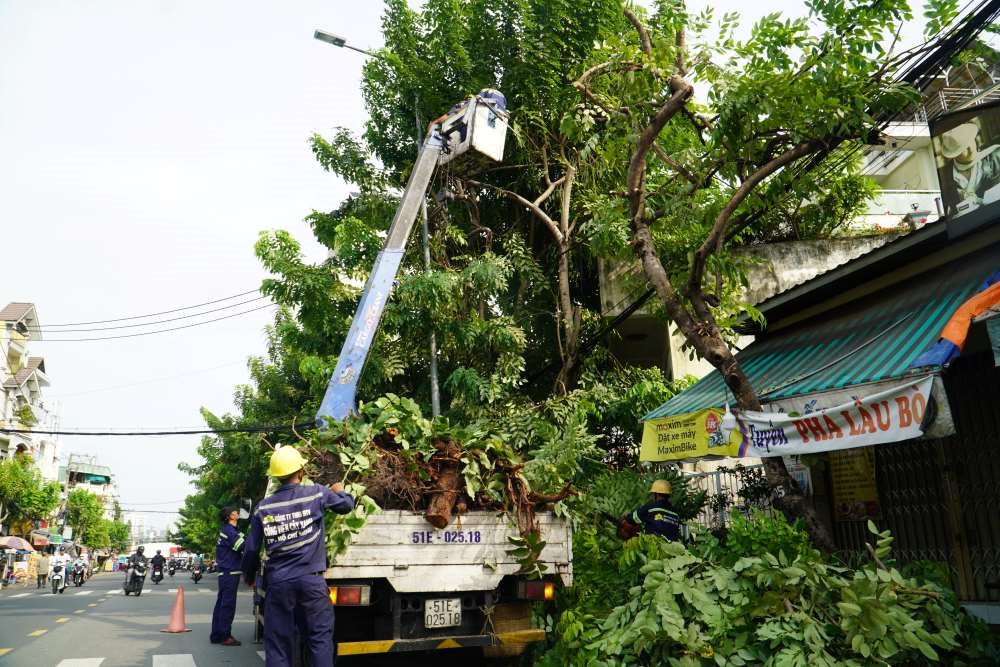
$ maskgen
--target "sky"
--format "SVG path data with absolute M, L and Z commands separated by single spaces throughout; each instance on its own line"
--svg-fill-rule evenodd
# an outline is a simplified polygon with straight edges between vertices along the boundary
M 307 259 L 318 260 L 325 256 L 302 219 L 313 210 L 332 210 L 348 194 L 346 186 L 315 164 L 306 140 L 313 132 L 328 133 L 335 125 L 360 130 L 366 116 L 358 89 L 364 55 L 313 40 L 315 28 L 341 34 L 360 47 L 379 48 L 382 2 L 201 0 L 89 0 L 0 0 L 0 234 L 5 268 L 0 286 L 0 307 L 13 300 L 34 302 L 42 325 L 121 318 L 184 307 L 257 289 L 265 275 L 252 250 L 260 230 L 284 228 L 301 240 Z M 45 404 L 58 407 L 61 426 L 70 429 L 201 427 L 201 406 L 219 414 L 231 411 L 234 386 L 247 381 L 246 359 L 265 350 L 263 331 L 274 310 L 266 308 L 213 323 L 165 333 L 112 340 L 77 342 L 55 340 L 150 331 L 150 327 L 115 331 L 46 334 L 30 351 L 44 357 L 49 380 Z M 190 491 L 189 477 L 176 469 L 180 461 L 197 464 L 198 435 L 155 437 L 61 437 L 62 452 L 94 455 L 117 475 L 123 508 L 174 511 Z M 742 11 L 747 25 L 766 10 L 803 14 L 803 3 L 784 0 L 748 8 L 735 0 L 713 2 L 717 18 L 727 11 Z M 249 310 L 267 302 L 253 302 L 204 317 L 163 324 L 160 329 Z M 173 515 L 148 514 L 146 524 L 164 526 Z

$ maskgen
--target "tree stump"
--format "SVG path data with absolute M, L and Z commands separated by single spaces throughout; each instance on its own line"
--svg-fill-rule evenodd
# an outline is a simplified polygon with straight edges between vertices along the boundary
M 461 451 L 459 447 L 452 443 L 447 443 L 439 441 L 436 445 L 438 451 L 429 462 L 437 471 L 436 480 L 436 488 L 432 495 L 425 514 L 426 520 L 436 528 L 440 529 L 444 528 L 449 524 L 454 506 L 460 494 L 460 461 Z

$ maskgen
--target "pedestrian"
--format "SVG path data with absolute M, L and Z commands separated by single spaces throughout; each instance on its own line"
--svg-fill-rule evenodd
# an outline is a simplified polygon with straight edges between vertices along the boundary
M 213 613 L 210 639 L 212 643 L 227 646 L 238 646 L 242 643 L 232 636 L 232 625 L 236 609 L 236 602 L 241 572 L 241 566 L 244 547 L 244 534 L 236 529 L 239 513 L 236 507 L 229 506 L 222 509 L 220 513 L 221 526 L 216 546 L 216 560 L 219 565 L 217 598 Z
M 660 479 L 653 482 L 650 490 L 651 500 L 623 518 L 623 522 L 634 527 L 641 527 L 645 533 L 659 535 L 671 541 L 677 541 L 681 536 L 682 523 L 679 514 L 674 510 L 670 500 L 672 488 L 669 481 Z
M 344 515 L 354 509 L 354 501 L 340 482 L 328 487 L 317 485 L 302 485 L 305 461 L 296 448 L 285 446 L 275 450 L 270 459 L 268 474 L 278 479 L 282 486 L 259 504 L 252 518 L 246 544 L 246 556 L 243 562 L 243 574 L 248 585 L 254 586 L 262 545 L 267 555 L 263 581 L 265 626 L 264 630 L 265 662 L 268 667 L 289 667 L 292 663 L 293 643 L 297 634 L 303 641 L 312 665 L 334 665 L 333 633 L 334 629 L 334 610 L 323 575 L 326 568 L 326 545 L 323 519 L 325 509 Z
M 48 553 L 43 552 L 39 560 L 37 574 L 37 583 L 36 588 L 46 588 L 50 564 L 50 557 Z

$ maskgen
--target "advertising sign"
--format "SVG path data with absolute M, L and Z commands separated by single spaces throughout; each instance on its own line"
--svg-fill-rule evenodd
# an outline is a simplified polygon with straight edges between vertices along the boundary
M 943 208 L 949 220 L 977 223 L 1000 215 L 1000 187 L 1000 103 L 989 103 L 941 116 L 931 122 L 931 136 L 939 180 Z
M 913 382 L 891 388 L 835 407 L 825 408 L 804 415 L 743 411 L 736 415 L 742 438 L 738 456 L 763 457 L 797 455 L 840 450 L 901 441 L 919 437 L 923 434 L 933 383 L 933 376 L 928 376 Z
M 875 454 L 871 448 L 854 449 L 830 452 L 829 457 L 834 503 L 834 519 L 838 521 L 855 521 L 880 518 L 881 513 L 875 474 Z
M 734 430 L 727 434 L 723 432 L 722 425 L 723 411 L 716 408 L 710 408 L 701 411 L 657 419 L 645 422 L 639 460 L 646 461 L 661 461 L 691 459 L 706 457 L 725 457 L 738 455 L 738 448 L 741 437 L 738 431 Z

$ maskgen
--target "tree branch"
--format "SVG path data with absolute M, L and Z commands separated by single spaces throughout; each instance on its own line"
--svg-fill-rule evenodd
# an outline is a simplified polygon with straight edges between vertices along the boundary
M 700 179 L 689 170 L 678 162 L 669 156 L 662 147 L 654 142 L 652 149 L 657 156 L 680 174 L 693 185 L 697 187 L 701 185 Z
M 700 289 L 708 257 L 719 249 L 725 237 L 727 228 L 736 210 L 753 190 L 766 178 L 787 165 L 821 148 L 823 144 L 815 139 L 798 144 L 760 167 L 746 178 L 717 216 L 711 232 L 695 253 L 687 288 L 688 296 L 697 293 Z
M 556 222 L 535 203 L 528 200 L 517 193 L 489 184 L 470 179 L 465 180 L 470 184 L 479 187 L 489 189 L 520 203 L 533 212 L 537 218 L 541 220 L 549 229 L 549 230 L 558 243 L 563 243 L 563 236 Z M 559 179 L 556 183 L 560 182 L 563 179 Z
M 638 34 L 641 48 L 644 54 L 649 58 L 653 57 L 651 41 L 648 32 L 645 27 L 634 12 L 627 7 L 623 9 L 625 15 L 635 29 Z

